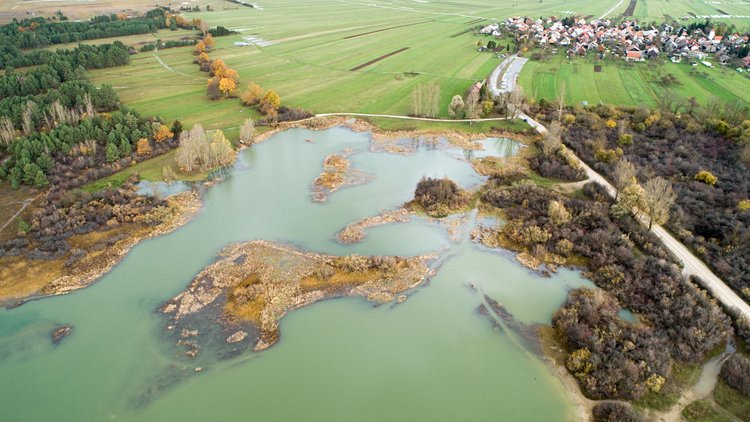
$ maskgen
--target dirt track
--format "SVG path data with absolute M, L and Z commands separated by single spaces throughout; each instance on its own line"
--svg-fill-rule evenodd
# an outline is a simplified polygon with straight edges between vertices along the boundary
M 356 71 L 364 68 L 385 59 L 394 55 L 400 53 L 409 49 L 409 47 L 406 47 L 399 49 L 374 59 L 350 69 L 350 71 Z

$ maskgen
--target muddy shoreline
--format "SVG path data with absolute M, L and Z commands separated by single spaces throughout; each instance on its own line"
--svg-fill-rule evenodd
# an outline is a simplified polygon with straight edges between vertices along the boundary
M 497 130 L 486 133 L 470 133 L 461 131 L 457 129 L 430 129 L 408 130 L 384 130 L 361 118 L 341 116 L 330 116 L 326 117 L 314 117 L 304 120 L 292 122 L 283 122 L 254 138 L 253 144 L 264 142 L 279 132 L 295 128 L 301 128 L 319 131 L 339 126 L 347 128 L 355 132 L 367 132 L 371 133 L 374 141 L 392 140 L 402 138 L 444 138 L 457 147 L 465 149 L 481 149 L 480 145 L 473 142 L 491 137 L 502 137 L 528 143 L 529 135 L 501 130 Z M 243 148 L 252 144 L 242 144 Z
M 199 324 L 213 324 L 230 328 L 236 323 L 247 323 L 257 328 L 259 334 L 251 341 L 254 351 L 263 351 L 279 340 L 279 321 L 289 312 L 322 300 L 341 296 L 362 297 L 375 303 L 384 303 L 404 300 L 403 293 L 425 282 L 432 274 L 429 264 L 437 258 L 436 254 L 407 258 L 388 256 L 363 257 L 358 255 L 336 256 L 304 251 L 292 246 L 265 241 L 253 241 L 226 246 L 216 262 L 202 270 L 184 291 L 163 305 L 160 311 L 170 319 L 170 329 L 191 330 L 196 318 Z

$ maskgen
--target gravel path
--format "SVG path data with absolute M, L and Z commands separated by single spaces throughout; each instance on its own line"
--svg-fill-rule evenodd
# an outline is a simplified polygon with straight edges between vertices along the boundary
M 734 308 L 750 320 L 750 306 L 717 276 L 698 258 L 690 252 L 687 248 L 660 225 L 654 224 L 650 230 L 662 241 L 664 245 L 683 265 L 683 274 L 699 277 L 712 295 L 728 308 Z M 605 187 L 608 193 L 613 197 L 617 194 L 615 188 L 602 176 L 591 168 L 579 158 L 578 160 L 589 178 Z M 522 112 L 519 116 L 523 119 L 540 133 L 544 134 L 548 131 L 544 126 Z M 648 223 L 641 218 L 642 223 Z

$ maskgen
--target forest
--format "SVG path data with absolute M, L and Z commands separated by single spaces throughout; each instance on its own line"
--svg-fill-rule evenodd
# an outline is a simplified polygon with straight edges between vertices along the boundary
M 161 125 L 156 121 L 143 119 L 135 112 L 125 109 L 120 111 L 119 98 L 110 86 L 95 87 L 86 78 L 84 68 L 124 65 L 129 61 L 128 51 L 121 42 L 96 46 L 80 46 L 67 54 L 53 54 L 47 63 L 23 73 L 8 69 L 0 79 L 0 139 L 0 181 L 8 181 L 14 187 L 24 184 L 42 187 L 59 182 L 73 183 L 83 172 L 95 175 L 114 170 L 134 159 L 151 156 L 156 148 L 158 152 L 175 146 L 173 142 L 144 147 L 139 152 L 136 144 L 143 139 L 147 141 Z
M 722 110 L 718 107 L 675 114 L 666 110 L 650 110 L 644 107 L 633 109 L 617 109 L 609 107 L 598 107 L 590 110 L 576 109 L 561 133 L 563 142 L 596 170 L 613 181 L 617 176 L 617 164 L 622 158 L 632 164 L 639 182 L 658 176 L 670 181 L 676 197 L 665 227 L 684 243 L 747 301 L 750 300 L 750 199 L 750 121 L 744 120 L 744 114 L 726 105 Z
M 19 67 L 19 64 L 13 64 L 18 58 L 23 56 L 22 50 L 38 48 L 58 44 L 73 43 L 88 40 L 117 37 L 130 35 L 151 33 L 167 27 L 166 12 L 162 9 L 154 9 L 142 17 L 131 18 L 121 15 L 109 15 L 97 16 L 86 22 L 74 22 L 66 20 L 55 21 L 41 17 L 26 19 L 20 21 L 16 20 L 0 27 L 0 69 L 10 65 Z

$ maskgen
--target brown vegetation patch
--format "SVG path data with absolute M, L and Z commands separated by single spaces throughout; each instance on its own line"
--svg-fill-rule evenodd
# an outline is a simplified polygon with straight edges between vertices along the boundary
M 260 335 L 254 346 L 255 351 L 263 350 L 272 345 L 279 337 L 278 327 L 279 321 L 287 312 L 330 297 L 341 296 L 358 296 L 381 303 L 395 300 L 400 293 L 420 284 L 429 273 L 428 262 L 436 256 L 427 255 L 413 258 L 386 256 L 367 257 L 358 255 L 336 256 L 306 252 L 292 247 L 264 241 L 254 241 L 249 243 L 230 245 L 223 250 L 217 262 L 201 271 L 186 290 L 170 301 L 162 308 L 162 312 L 170 314 L 176 325 L 187 316 L 197 314 L 213 303 L 226 301 L 217 320 L 236 318 L 253 323 L 260 329 Z
M 344 186 L 352 186 L 366 183 L 373 179 L 373 176 L 364 172 L 350 168 L 350 163 L 347 157 L 352 151 L 346 150 L 343 154 L 331 154 L 326 157 L 323 162 L 323 172 L 312 182 L 312 194 L 314 202 L 323 202 L 327 200 L 329 194 L 334 192 Z
M 18 230 L 18 219 L 27 220 L 32 207 L 27 207 L 24 211 L 17 215 L 27 201 L 30 201 L 38 195 L 37 191 L 27 186 L 23 186 L 18 189 L 12 189 L 7 183 L 0 187 L 0 241 L 8 240 L 16 237 Z
M 159 218 L 163 218 L 162 223 L 154 225 L 136 223 L 122 224 L 105 231 L 96 231 L 70 237 L 71 253 L 53 260 L 30 259 L 23 255 L 0 257 L 0 304 L 21 301 L 33 297 L 62 294 L 86 287 L 112 269 L 139 241 L 164 234 L 184 224 L 200 208 L 200 201 L 195 193 L 185 192 L 168 199 L 168 215 L 159 210 Z M 68 261 L 77 250 L 81 257 L 72 263 Z
M 528 168 L 524 163 L 524 159 L 520 157 L 510 157 L 506 158 L 498 157 L 482 157 L 471 161 L 471 166 L 480 175 L 494 178 L 511 179 L 522 177 L 528 174 Z
M 469 194 L 458 186 L 454 181 L 446 178 L 442 179 L 438 179 L 426 177 L 419 182 L 415 190 L 414 199 L 406 205 L 408 209 L 419 212 L 423 212 L 432 217 L 439 218 L 445 217 L 450 214 L 466 210 L 470 200 Z
M 350 69 L 350 71 L 357 71 L 383 60 L 397 54 L 409 49 L 409 47 L 404 47 L 381 56 Z
M 349 244 L 361 242 L 366 236 L 366 229 L 377 226 L 394 223 L 401 223 L 410 221 L 410 212 L 406 208 L 393 211 L 388 211 L 373 217 L 369 217 L 355 222 L 348 225 L 338 233 L 336 237 L 340 242 Z

